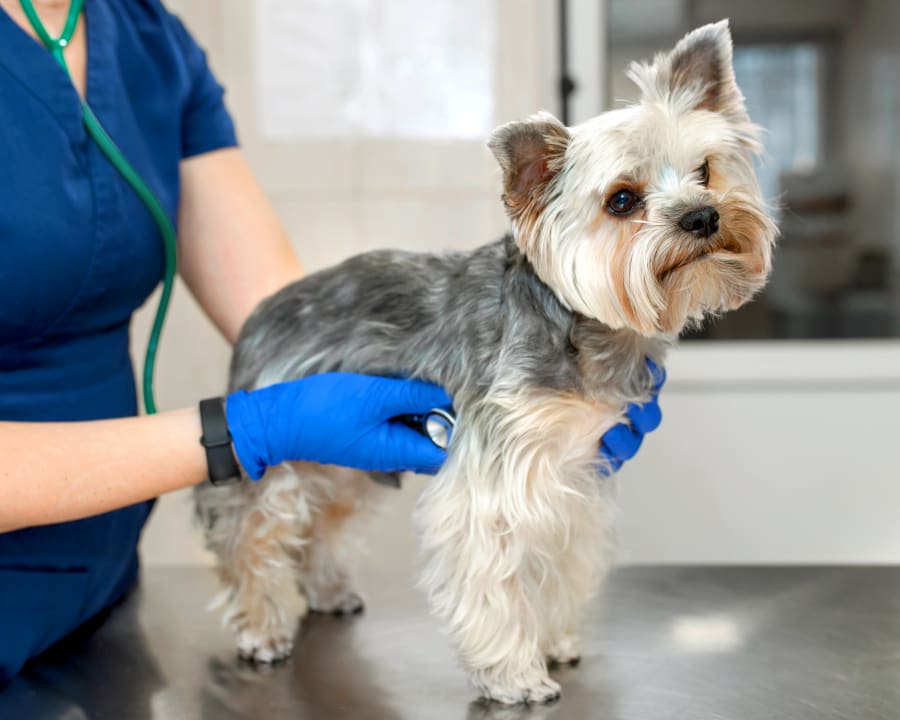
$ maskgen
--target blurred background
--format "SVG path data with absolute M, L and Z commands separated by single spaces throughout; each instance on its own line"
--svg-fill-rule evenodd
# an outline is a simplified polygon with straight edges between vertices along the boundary
M 309 272 L 378 246 L 417 249 L 470 248 L 495 239 L 507 229 L 499 200 L 499 175 L 484 143 L 493 126 L 546 108 L 572 124 L 636 98 L 623 71 L 632 60 L 649 58 L 695 26 L 729 16 L 735 43 L 735 70 L 753 119 L 768 129 L 759 174 L 782 231 L 770 286 L 753 304 L 687 337 L 669 359 L 669 380 L 661 398 L 665 422 L 620 474 L 620 562 L 628 563 L 900 563 L 900 138 L 900 3 L 890 0 L 465 0 L 168 0 L 205 48 L 227 95 L 243 148 Z M 180 286 L 162 343 L 156 391 L 161 408 L 185 406 L 225 388 L 229 349 Z M 141 544 L 145 563 L 159 564 L 207 562 L 198 530 L 192 527 L 189 493 L 162 499 Z M 370 530 L 372 553 L 412 564 L 415 552 L 408 514 L 426 478 L 410 477 Z M 151 299 L 135 323 L 132 352 L 140 363 L 155 301 Z

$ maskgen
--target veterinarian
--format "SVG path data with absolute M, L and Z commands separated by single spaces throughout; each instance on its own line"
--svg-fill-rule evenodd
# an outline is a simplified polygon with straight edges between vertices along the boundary
M 28 661 L 119 601 L 137 581 L 139 536 L 156 496 L 205 481 L 210 474 L 197 407 L 139 417 L 129 346 L 130 317 L 162 279 L 164 260 L 160 237 L 145 208 L 84 131 L 79 96 L 84 97 L 134 167 L 159 197 L 178 230 L 180 276 L 210 319 L 230 342 L 256 303 L 302 273 L 290 243 L 238 149 L 233 124 L 203 53 L 182 25 L 155 0 L 88 0 L 64 52 L 72 80 L 41 45 L 18 0 L 0 0 L 0 164 L 5 176 L 0 214 L 0 657 L 0 688 Z M 256 479 L 271 465 L 294 458 L 388 471 L 436 472 L 446 455 L 423 436 L 391 419 L 451 404 L 442 388 L 419 382 L 332 373 L 232 396 L 218 408 L 233 441 L 224 464 L 238 462 Z M 642 434 L 660 422 L 656 404 L 635 410 L 631 425 L 617 426 L 604 439 L 603 450 L 615 467 L 636 452 Z M 62 35 L 69 8 L 68 0 L 32 0 L 44 25 L 53 37 Z

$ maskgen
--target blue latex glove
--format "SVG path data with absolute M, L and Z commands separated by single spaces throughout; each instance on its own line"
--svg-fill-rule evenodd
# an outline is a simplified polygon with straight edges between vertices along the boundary
M 600 455 L 607 460 L 609 466 L 613 472 L 618 471 L 624 462 L 635 456 L 641 445 L 645 434 L 657 428 L 663 418 L 658 403 L 658 394 L 666 379 L 665 371 L 648 358 L 647 365 L 655 380 L 650 401 L 643 405 L 629 404 L 626 411 L 629 422 L 620 423 L 606 432 L 601 439 Z M 605 466 L 601 467 L 605 475 Z
M 227 396 L 226 417 L 237 459 L 253 480 L 261 478 L 267 468 L 288 461 L 308 461 L 382 472 L 411 471 L 434 474 L 446 459 L 446 451 L 439 449 L 425 436 L 394 419 L 400 415 L 423 414 L 434 408 L 450 409 L 452 400 L 441 387 L 421 381 L 393 379 L 344 373 L 327 373 L 278 384 L 252 391 L 239 391 Z

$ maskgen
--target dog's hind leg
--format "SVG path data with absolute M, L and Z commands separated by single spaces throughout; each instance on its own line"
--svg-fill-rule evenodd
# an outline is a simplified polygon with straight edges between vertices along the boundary
M 322 488 L 320 504 L 314 517 L 307 542 L 301 548 L 298 557 L 298 584 L 312 611 L 342 615 L 360 613 L 364 608 L 364 598 L 353 587 L 353 569 L 363 552 L 356 525 L 373 505 L 380 488 L 364 472 L 333 466 L 323 466 L 303 463 L 299 465 L 305 478 L 315 477 L 316 484 Z
M 280 661 L 292 652 L 295 627 L 294 614 L 290 613 L 296 564 L 294 558 L 295 549 L 304 543 L 304 519 L 296 513 L 298 490 L 296 477 L 288 468 L 280 467 L 271 470 L 246 505 L 228 511 L 234 514 L 228 518 L 231 530 L 220 543 L 210 545 L 220 558 L 220 573 L 224 588 L 212 605 L 224 607 L 223 622 L 234 631 L 239 656 L 245 659 L 261 663 Z M 304 599 L 300 609 L 301 618 L 307 612 Z

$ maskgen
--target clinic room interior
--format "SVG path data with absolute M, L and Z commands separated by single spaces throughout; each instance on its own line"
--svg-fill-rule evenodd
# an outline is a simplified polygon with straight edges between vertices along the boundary
M 549 687 L 513 691 L 483 668 L 455 621 L 447 584 L 433 579 L 441 564 L 425 565 L 416 508 L 434 476 L 406 473 L 394 488 L 378 483 L 379 508 L 363 523 L 355 586 L 366 602 L 338 616 L 303 607 L 295 592 L 282 610 L 292 618 L 291 656 L 239 658 L 216 570 L 221 554 L 209 545 L 191 488 L 160 497 L 140 540 L 141 578 L 135 591 L 74 647 L 25 669 L 0 699 L 1 718 L 367 718 L 852 719 L 900 718 L 900 455 L 900 3 L 890 0 L 323 0 L 164 0 L 205 51 L 235 124 L 239 145 L 308 275 L 374 249 L 468 253 L 502 238 L 521 219 L 514 194 L 519 190 L 494 128 L 546 111 L 568 128 L 641 101 L 641 89 L 627 73 L 633 61 L 651 62 L 695 28 L 727 19 L 733 44 L 733 78 L 761 135 L 762 153 L 748 161 L 763 198 L 756 223 L 760 280 L 751 293 L 701 321 L 686 323 L 664 358 L 665 382 L 656 389 L 662 420 L 626 462 L 599 469 L 598 484 L 613 485 L 614 530 L 578 552 L 613 553 L 608 576 L 584 611 L 579 652 L 548 651 Z M 154 380 L 156 404 L 164 411 L 226 393 L 232 349 L 179 280 L 160 340 Z M 131 323 L 131 356 L 139 374 L 159 298 L 159 287 Z M 725 182 L 714 158 L 701 183 Z M 638 154 L 665 142 L 661 133 L 637 144 Z M 719 214 L 701 219 L 707 237 Z M 469 442 L 462 416 L 454 432 Z M 476 647 L 499 652 L 496 638 Z

